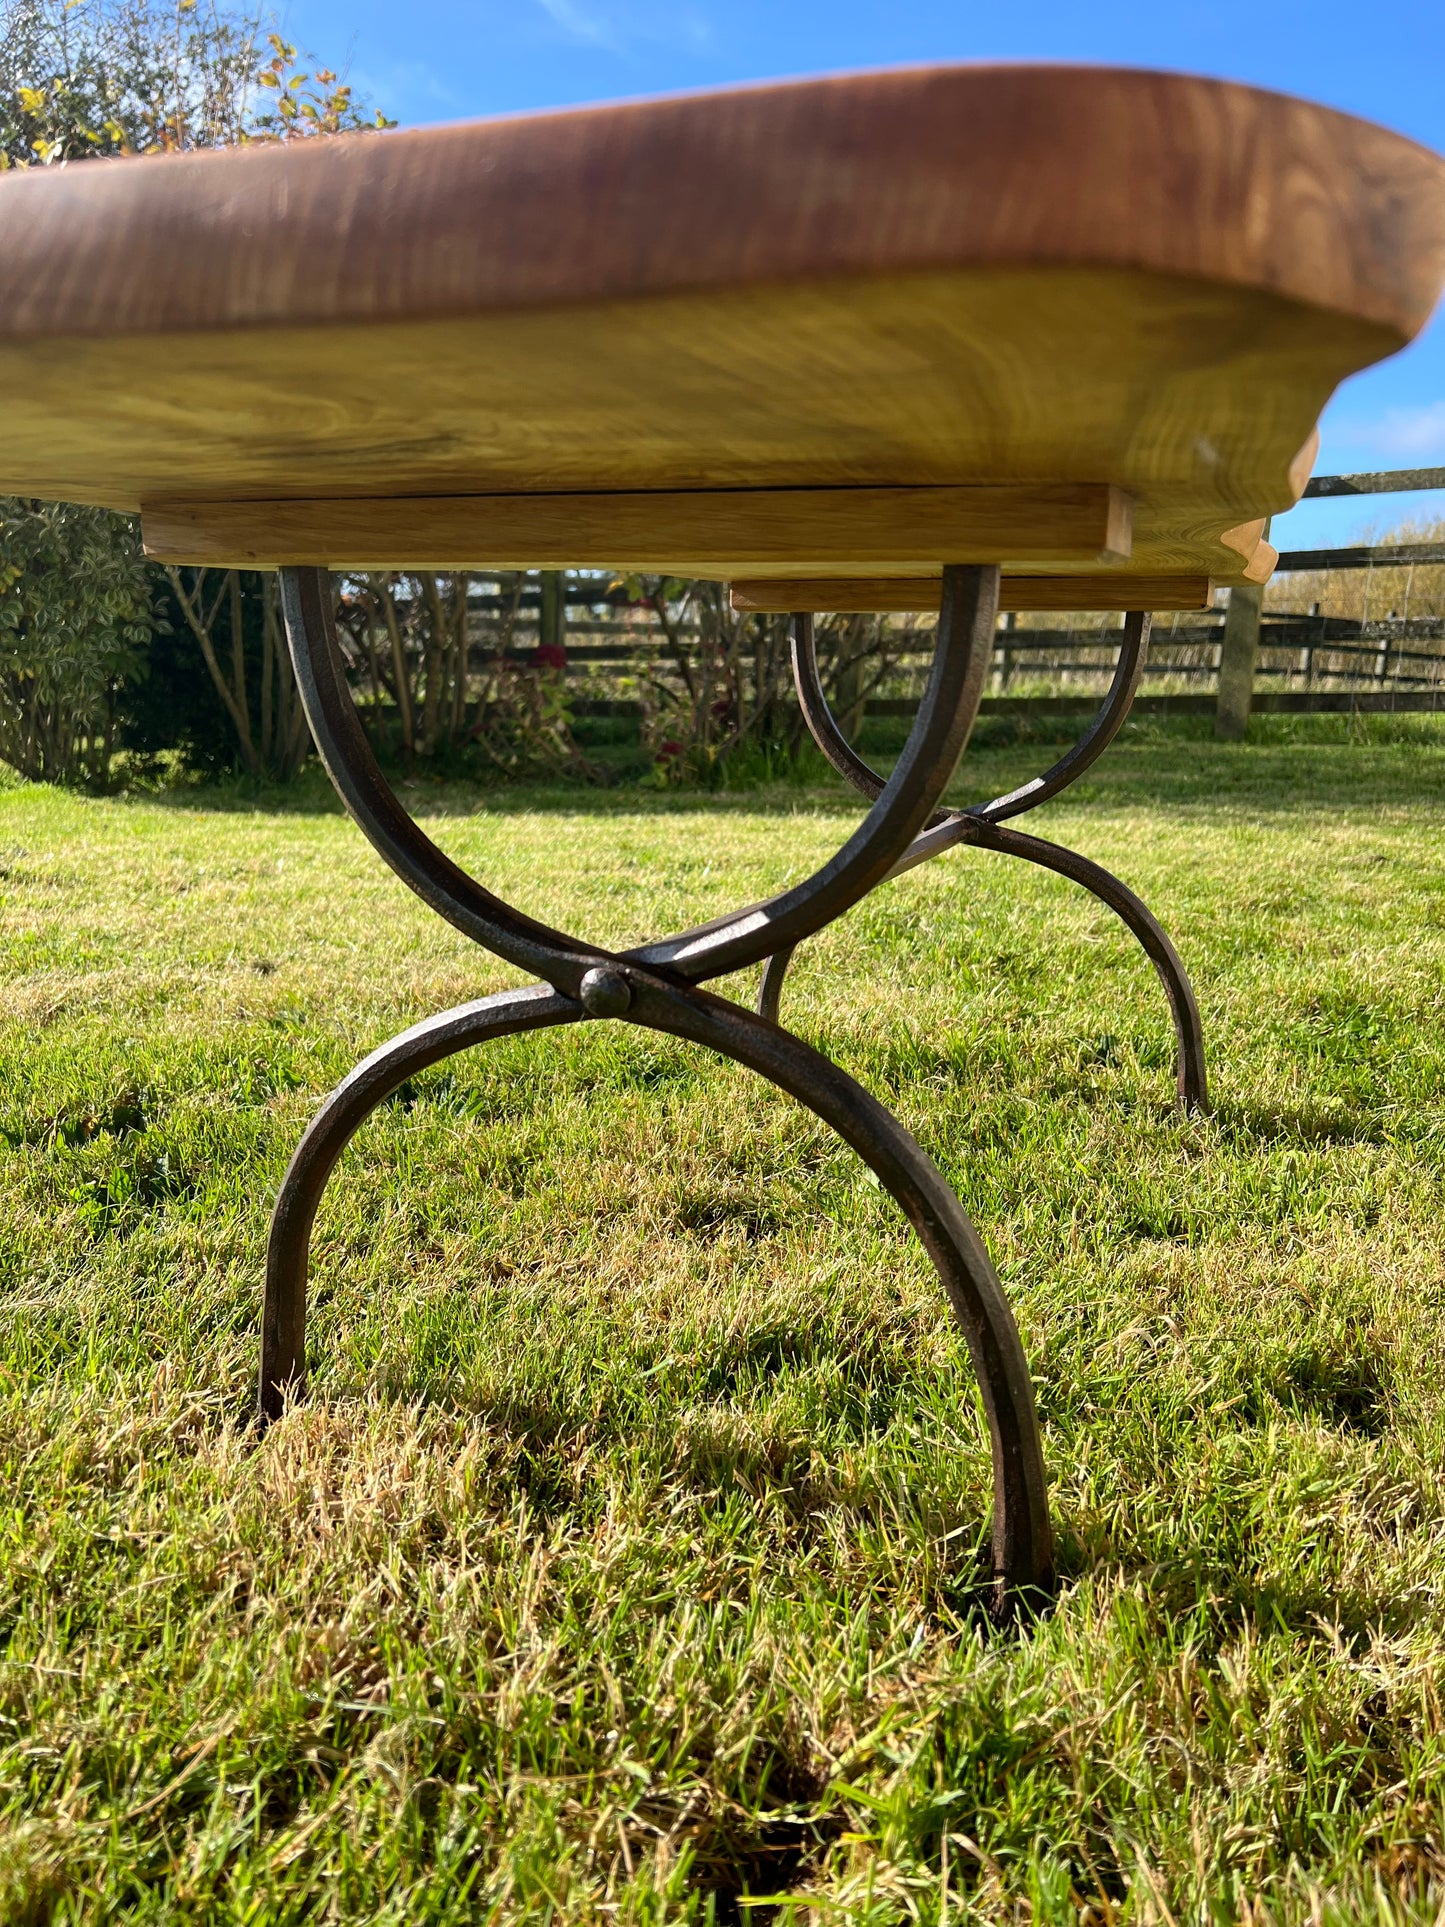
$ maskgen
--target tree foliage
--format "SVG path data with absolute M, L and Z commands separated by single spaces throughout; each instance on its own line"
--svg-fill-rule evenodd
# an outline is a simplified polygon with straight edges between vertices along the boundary
M 58 165 L 88 158 L 181 151 L 307 137 L 388 124 L 380 114 L 368 117 L 333 70 L 300 66 L 297 49 L 256 17 L 211 0 L 11 0 L 0 39 L 0 166 Z
M 361 713 L 379 747 L 397 749 L 406 767 L 460 750 L 474 752 L 486 765 L 512 773 L 552 773 L 599 781 L 602 773 L 582 752 L 572 733 L 564 670 L 566 659 L 523 664 L 510 654 L 525 577 L 511 579 L 510 605 L 483 648 L 477 649 L 469 600 L 474 579 L 467 572 L 417 572 L 360 575 L 345 581 L 337 612 L 349 668 L 368 696 Z
M 102 780 L 110 764 L 118 686 L 143 667 L 143 652 L 155 625 L 150 581 L 134 520 L 101 510 L 10 498 L 0 500 L 0 758 L 30 778 L 55 781 Z
M 169 567 L 165 573 L 186 625 L 198 645 L 216 693 L 232 725 L 239 761 L 248 774 L 288 781 L 298 772 L 310 748 L 309 732 L 282 632 L 277 577 L 272 573 Z M 224 666 L 218 644 L 225 647 Z
M 0 168 L 45 167 L 316 136 L 389 123 L 366 115 L 333 70 L 300 66 L 297 50 L 257 16 L 202 0 L 8 0 L 0 25 Z M 7 708 L 0 753 L 28 774 L 93 774 L 111 741 L 110 723 L 99 727 L 101 691 L 113 719 L 115 685 L 141 668 L 150 606 L 134 526 L 97 509 L 37 505 L 0 498 L 0 516 L 17 559 L 12 574 L 0 580 L 0 667 Z M 289 777 L 304 757 L 308 742 L 287 654 L 280 646 L 273 585 L 229 574 L 216 594 L 200 570 L 171 573 L 176 600 L 235 732 L 237 755 L 247 771 Z M 45 555 L 57 562 L 53 576 L 40 567 Z M 78 731 L 68 746 L 60 740 L 70 724 Z M 79 575 L 68 575 L 65 557 L 74 557 Z
M 707 780 L 736 757 L 779 750 L 791 757 L 801 748 L 806 726 L 794 695 L 790 617 L 734 612 L 722 583 L 632 574 L 622 584 L 631 602 L 650 611 L 667 644 L 662 664 L 641 676 L 644 746 L 651 751 L 658 774 L 666 781 Z M 815 629 L 815 646 L 822 685 L 847 734 L 855 733 L 865 700 L 896 671 L 899 656 L 912 637 L 876 616 L 842 615 L 820 618 Z

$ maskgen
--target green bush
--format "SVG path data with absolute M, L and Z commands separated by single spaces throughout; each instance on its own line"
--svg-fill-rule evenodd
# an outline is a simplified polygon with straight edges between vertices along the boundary
M 144 652 L 158 621 L 135 521 L 102 509 L 0 497 L 0 758 L 29 778 L 59 782 L 102 781 L 108 772 L 115 735 L 117 694 L 124 681 L 144 673 Z

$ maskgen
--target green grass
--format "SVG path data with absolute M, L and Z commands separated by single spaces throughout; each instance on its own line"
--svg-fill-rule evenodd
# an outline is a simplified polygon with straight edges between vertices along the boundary
M 311 1399 L 260 1439 L 249 1427 L 266 1213 L 289 1154 L 321 1096 L 369 1047 L 419 1016 L 512 980 L 408 897 L 323 794 L 89 800 L 16 786 L 0 793 L 0 1534 L 0 1921 L 737 1921 L 787 1917 L 858 1921 L 1434 1921 L 1445 1898 L 1445 1395 L 1441 1197 L 1445 1008 L 1445 727 L 1275 720 L 1245 749 L 1185 729 L 1134 729 L 1081 788 L 1029 823 L 1116 868 L 1160 913 L 1196 977 L 1218 1106 L 1208 1123 L 1177 1117 L 1163 995 L 1131 942 L 1095 903 L 1039 871 L 963 850 L 890 886 L 801 953 L 784 1015 L 896 1108 L 957 1187 L 1004 1276 L 1039 1384 L 1064 1586 L 1053 1614 L 1009 1634 L 992 1631 L 971 1589 L 990 1481 L 967 1358 L 900 1215 L 823 1128 L 775 1092 L 686 1046 L 612 1024 L 505 1042 L 420 1077 L 359 1134 L 317 1224 Z M 407 799 L 451 852 L 524 907 L 605 942 L 661 931 L 776 887 L 830 853 L 858 816 L 842 790 L 819 785 L 715 796 L 413 789 Z M 1006 788 L 1051 753 L 999 731 L 966 761 L 960 795 Z

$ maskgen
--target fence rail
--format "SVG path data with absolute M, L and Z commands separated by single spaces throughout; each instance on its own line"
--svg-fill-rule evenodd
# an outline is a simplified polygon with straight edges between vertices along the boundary
M 1438 617 L 1411 618 L 1408 612 L 1417 568 L 1445 565 L 1445 542 L 1425 541 L 1286 551 L 1278 556 L 1278 574 L 1365 572 L 1364 602 L 1354 639 L 1337 631 L 1302 643 L 1296 661 L 1311 707 L 1325 707 L 1325 695 L 1340 696 L 1343 684 L 1356 708 L 1367 694 L 1381 707 L 1430 707 L 1436 702 L 1445 666 L 1445 653 L 1405 646 L 1439 639 Z M 1232 590 L 1218 685 L 1215 732 L 1228 738 L 1243 735 L 1251 709 L 1266 707 L 1269 693 L 1259 688 L 1260 679 L 1280 672 L 1277 626 L 1264 622 L 1259 591 L 1241 597 Z M 1347 473 L 1315 478 L 1304 491 L 1307 498 L 1346 497 L 1445 489 L 1445 468 Z M 1370 588 L 1376 572 L 1405 570 L 1404 611 L 1367 621 Z M 1309 689 L 1321 670 L 1335 688 L 1329 692 Z
M 1420 492 L 1445 489 L 1445 468 L 1435 468 L 1355 473 L 1316 477 L 1310 480 L 1303 492 L 1303 499 L 1401 492 Z
M 1260 623 L 1255 678 L 1267 685 L 1301 683 L 1310 689 L 1445 688 L 1445 650 L 1410 645 L 1445 640 L 1445 617 L 1353 621 L 1331 617 L 1282 615 Z M 992 666 L 995 693 L 1004 694 L 1015 681 L 1100 682 L 1113 672 L 1121 631 L 1053 629 L 998 631 Z M 655 677 L 670 670 L 671 644 L 660 634 L 618 623 L 579 624 L 567 634 L 566 674 L 575 684 L 635 672 Z M 1144 672 L 1147 682 L 1211 683 L 1218 677 L 1226 630 L 1221 618 L 1172 629 L 1160 625 Z M 932 650 L 932 632 L 920 630 L 916 638 L 893 644 L 892 655 L 898 678 L 919 686 Z M 538 651 L 534 633 L 514 633 L 510 647 L 485 651 L 494 660 L 529 669 L 551 660 Z M 695 623 L 679 632 L 691 640 L 699 633 Z M 626 704 L 605 713 L 630 714 Z M 1030 699 L 1043 703 L 1054 698 L 1041 694 Z
M 1140 708 L 1168 713 L 1201 713 L 1216 702 L 1205 690 L 1219 683 L 1230 650 L 1247 649 L 1249 705 L 1258 710 L 1435 708 L 1445 696 L 1445 613 L 1409 614 L 1414 578 L 1407 574 L 1403 613 L 1370 616 L 1368 588 L 1360 617 L 1254 609 L 1217 610 L 1157 620 L 1146 674 L 1157 693 L 1141 698 Z M 628 603 L 624 586 L 605 576 L 573 575 L 551 583 L 565 610 L 566 669 L 577 713 L 625 715 L 641 710 L 634 688 L 676 675 L 673 646 L 649 612 Z M 1082 691 L 1107 679 L 1117 657 L 1121 629 L 1089 616 L 1020 628 L 1011 616 L 998 629 L 988 707 L 1089 708 L 1098 698 Z M 523 585 L 519 594 L 474 590 L 469 598 L 472 632 L 483 653 L 522 666 L 535 665 L 545 612 L 541 585 Z M 1445 568 L 1445 540 L 1290 550 L 1279 555 L 1278 575 Z M 887 652 L 896 669 L 866 706 L 875 713 L 902 713 L 914 704 L 932 642 L 931 628 L 891 633 Z M 1335 498 L 1445 489 L 1445 467 L 1323 475 L 1307 484 L 1305 498 Z M 695 620 L 672 623 L 676 638 L 695 647 L 702 630 Z M 1012 686 L 1050 683 L 1048 693 L 1010 694 Z
M 1276 567 L 1278 573 L 1370 569 L 1445 562 L 1445 543 L 1430 542 L 1414 544 L 1346 547 L 1280 552 Z

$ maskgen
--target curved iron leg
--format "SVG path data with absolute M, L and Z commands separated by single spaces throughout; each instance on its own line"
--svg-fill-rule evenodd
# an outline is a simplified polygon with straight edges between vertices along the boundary
M 499 994 L 439 1015 L 414 1026 L 366 1057 L 326 1100 L 297 1147 L 278 1192 L 269 1236 L 262 1324 L 258 1406 L 263 1420 L 278 1417 L 288 1394 L 301 1392 L 305 1376 L 304 1336 L 309 1243 L 316 1210 L 335 1163 L 352 1136 L 369 1115 L 409 1077 L 451 1055 L 487 1039 L 579 1020 L 585 1014 L 579 1005 L 543 987 Z
M 1031 810 L 1060 793 L 1097 761 L 1118 734 L 1128 716 L 1144 671 L 1151 625 L 1150 614 L 1136 611 L 1128 614 L 1114 675 L 1101 707 L 1082 737 L 1040 776 L 1017 789 L 990 801 L 973 812 L 995 822 Z
M 995 1475 L 994 1563 L 1000 1592 L 1046 1586 L 1052 1564 L 1043 1458 L 1026 1361 L 1003 1291 L 972 1226 L 936 1168 L 887 1110 L 828 1060 L 780 1028 L 696 987 L 699 981 L 767 957 L 829 923 L 906 859 L 945 786 L 972 725 L 989 659 L 997 596 L 998 569 L 959 566 L 946 569 L 939 637 L 929 688 L 899 763 L 867 818 L 834 858 L 806 881 L 768 901 L 618 958 L 520 915 L 457 868 L 407 816 L 381 776 L 351 706 L 333 628 L 325 570 L 283 570 L 283 601 L 302 700 L 335 784 L 364 831 L 412 889 L 477 942 L 512 961 L 533 963 L 550 983 L 484 1000 L 416 1026 L 369 1057 L 326 1102 L 300 1144 L 278 1195 L 269 1248 L 259 1398 L 263 1416 L 274 1416 L 304 1376 L 305 1293 L 310 1231 L 327 1179 L 347 1141 L 371 1110 L 412 1073 L 484 1038 L 591 1017 L 619 1017 L 704 1044 L 752 1068 L 812 1108 L 870 1163 L 917 1230 L 937 1268 L 974 1360 L 990 1427 Z
M 1109 907 L 1133 933 L 1155 967 L 1168 1001 L 1177 1040 L 1177 1094 L 1180 1107 L 1188 1113 L 1208 1114 L 1209 1101 L 1201 1022 L 1192 984 L 1169 937 L 1141 899 L 1101 866 L 1069 849 L 1002 825 L 970 824 L 961 840 L 972 845 L 1016 856 L 1079 883 Z
M 696 1041 L 753 1069 L 819 1115 L 868 1163 L 905 1213 L 933 1262 L 970 1351 L 984 1404 L 992 1447 L 995 1497 L 992 1539 L 996 1607 L 1021 1594 L 1048 1591 L 1053 1579 L 1046 1476 L 1031 1379 L 1015 1321 L 987 1253 L 949 1185 L 909 1133 L 883 1105 L 832 1061 L 786 1030 L 706 991 L 636 978 L 628 1020 Z
M 996 822 L 1039 806 L 1075 781 L 1103 754 L 1126 720 L 1139 685 L 1146 660 L 1151 618 L 1145 611 L 1129 613 L 1112 682 L 1099 710 L 1081 739 L 1041 775 L 1017 789 L 976 808 L 973 812 Z M 863 795 L 874 799 L 883 789 L 884 779 L 851 747 L 831 711 L 818 669 L 813 616 L 804 612 L 793 616 L 792 658 L 795 686 L 804 719 L 819 748 L 838 773 Z M 950 812 L 941 811 L 931 820 L 934 825 L 946 820 Z
M 1040 777 L 987 804 L 963 811 L 940 810 L 893 867 L 894 877 L 960 843 L 976 844 L 1023 858 L 1079 883 L 1118 915 L 1148 954 L 1164 987 L 1176 1033 L 1178 1099 L 1184 1111 L 1206 1113 L 1209 1108 L 1202 1031 L 1195 994 L 1180 957 L 1160 925 L 1138 897 L 1102 867 L 1063 847 L 1002 827 L 1003 819 L 1034 808 L 1058 794 L 1095 762 L 1122 727 L 1142 675 L 1149 631 L 1148 615 L 1137 611 L 1128 616 L 1118 665 L 1101 709 L 1081 740 Z M 801 708 L 811 733 L 835 769 L 864 795 L 875 796 L 884 780 L 856 753 L 841 732 L 827 702 L 818 669 L 811 616 L 794 617 L 794 670 Z M 759 1011 L 777 1021 L 784 978 L 796 945 L 769 962 L 759 1000 Z
M 996 1608 L 1022 1593 L 1045 1592 L 1052 1581 L 1052 1555 L 1043 1454 L 1029 1371 L 1016 1325 L 985 1249 L 952 1190 L 913 1138 L 889 1111 L 829 1059 L 786 1031 L 706 992 L 622 968 L 615 973 L 628 1001 L 625 1020 L 702 1044 L 763 1076 L 820 1116 L 870 1165 L 911 1222 L 938 1273 L 976 1370 L 989 1427 L 994 1473 L 993 1566 Z M 412 1074 L 462 1049 L 500 1035 L 576 1021 L 586 1014 L 581 1005 L 540 986 L 467 1005 L 412 1028 L 371 1055 L 335 1091 L 317 1115 L 294 1155 L 278 1196 L 268 1255 L 259 1403 L 264 1418 L 275 1418 L 304 1380 L 304 1335 L 310 1235 L 321 1196 L 338 1158 L 363 1121 Z
M 812 875 L 769 899 L 668 938 L 638 947 L 627 955 L 691 981 L 726 975 L 824 927 L 881 882 L 933 812 L 968 739 L 988 672 L 997 607 L 998 568 L 960 565 L 945 568 L 938 633 L 929 683 L 900 760 L 866 816 L 839 851 Z M 285 567 L 280 572 L 283 614 L 300 697 L 314 740 L 343 803 L 378 852 L 420 898 L 475 942 L 574 997 L 588 971 L 608 962 L 609 952 L 526 917 L 478 884 L 436 846 L 405 811 L 379 767 L 351 699 L 335 628 L 329 573 L 325 568 Z
M 785 977 L 797 946 L 788 944 L 769 957 L 765 965 L 759 989 L 757 1004 L 757 1015 L 776 1024 L 779 1020 L 780 997 Z
M 1177 1101 L 1187 1114 L 1209 1114 L 1208 1081 L 1200 1015 L 1191 981 L 1167 933 L 1139 897 L 1103 867 L 1076 852 L 1021 831 L 969 819 L 962 813 L 941 827 L 958 831 L 948 844 L 941 842 L 916 862 L 960 842 L 1018 857 L 1081 885 L 1113 911 L 1137 939 L 1153 965 L 1165 991 L 1176 1036 Z M 758 1016 L 778 1023 L 782 988 L 797 946 L 789 946 L 770 957 L 764 972 L 757 1004 Z

